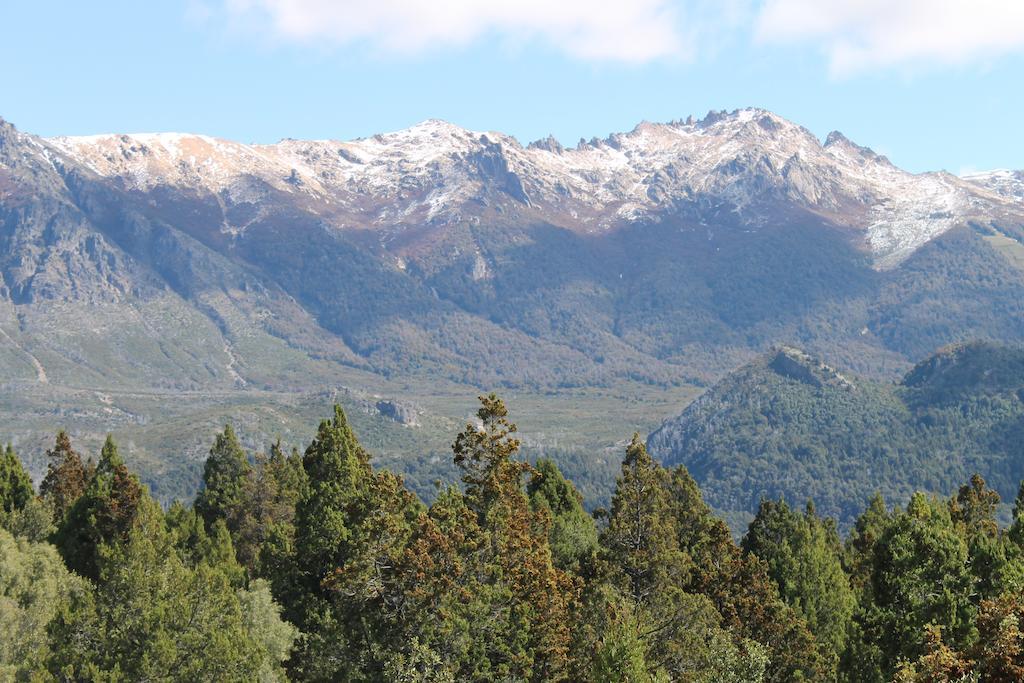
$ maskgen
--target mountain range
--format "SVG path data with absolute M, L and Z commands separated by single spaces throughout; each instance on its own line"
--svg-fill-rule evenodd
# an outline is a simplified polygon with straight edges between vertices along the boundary
M 567 393 L 628 391 L 686 398 L 781 341 L 800 347 L 875 381 L 896 378 L 938 347 L 970 339 L 1024 341 L 1024 173 L 1003 171 L 958 177 L 944 172 L 912 174 L 834 131 L 824 139 L 766 110 L 746 109 L 660 124 L 642 123 L 631 131 L 566 147 L 550 138 L 525 145 L 502 133 L 471 131 L 434 119 L 398 132 L 351 141 L 297 141 L 258 145 L 178 133 L 41 138 L 0 123 L 0 425 L 17 435 L 17 416 L 32 414 L 36 424 L 75 424 L 89 434 L 121 429 L 156 449 L 159 426 L 171 419 L 208 428 L 226 415 L 251 415 L 260 396 L 291 416 L 324 392 L 364 405 L 368 430 L 381 429 L 381 445 L 417 443 L 410 433 L 430 431 L 431 420 L 460 420 L 464 413 L 433 398 L 488 387 L 557 399 Z M 376 408 L 402 390 L 414 395 L 424 419 L 408 418 L 411 409 Z M 154 457 L 153 473 L 180 453 L 199 454 L 193 443 Z M 600 421 L 606 404 L 590 402 L 581 411 Z M 251 419 L 253 442 L 269 436 Z M 641 423 L 662 419 L 681 407 L 677 404 Z M 171 396 L 190 396 L 181 405 L 163 406 Z M 199 422 L 192 407 L 211 406 Z M 639 421 L 614 422 L 622 430 Z

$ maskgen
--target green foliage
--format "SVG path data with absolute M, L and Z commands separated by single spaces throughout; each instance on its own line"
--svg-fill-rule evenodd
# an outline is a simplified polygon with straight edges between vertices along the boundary
M 286 679 L 282 663 L 288 659 L 292 648 L 299 634 L 294 626 L 281 618 L 281 608 L 274 600 L 269 582 L 263 579 L 253 580 L 247 589 L 239 589 L 238 594 L 243 623 L 246 633 L 261 645 L 266 655 L 261 661 L 262 666 L 254 679 L 264 683 Z
M 49 501 L 39 497 L 31 497 L 22 509 L 16 509 L 9 512 L 0 512 L 0 527 L 4 528 L 17 537 L 36 542 L 50 540 L 56 529 L 53 523 L 53 508 Z
M 135 525 L 140 506 L 148 495 L 124 463 L 112 438 L 108 436 L 101 452 L 99 463 L 83 494 L 75 501 L 56 533 L 55 542 L 69 568 L 94 582 L 99 578 L 98 555 L 101 546 L 126 543 Z
M 9 443 L 0 458 L 0 513 L 9 513 L 23 508 L 34 495 L 31 479 L 15 453 L 12 447 Z
M 781 598 L 804 618 L 818 643 L 827 649 L 835 667 L 845 650 L 857 599 L 842 565 L 842 546 L 832 521 L 819 519 L 810 503 L 803 514 L 794 511 L 782 500 L 775 502 L 765 500 L 761 506 L 742 542 L 743 551 L 754 555 L 766 564 L 769 575 L 778 587 Z
M 207 525 L 211 526 L 218 519 L 225 520 L 231 531 L 235 531 L 240 523 L 240 512 L 245 500 L 245 485 L 251 469 L 247 456 L 241 446 L 231 425 L 226 425 L 222 433 L 217 434 L 204 467 L 202 487 L 196 499 L 195 508 Z
M 83 598 L 89 592 L 88 584 L 68 571 L 53 547 L 47 544 L 14 537 L 7 531 L 0 529 L 0 630 L 0 680 L 29 680 L 30 676 L 43 670 L 50 651 L 48 643 L 47 626 L 65 603 Z
M 747 525 L 762 499 L 814 500 L 819 512 L 835 519 L 844 531 L 875 492 L 902 504 L 916 489 L 944 496 L 975 473 L 982 475 L 1005 500 L 1011 499 L 1024 475 L 1024 461 L 1017 455 L 1024 435 L 1024 371 L 1024 350 L 977 343 L 948 347 L 923 362 L 899 384 L 885 384 L 844 374 L 794 349 L 782 348 L 730 375 L 649 438 L 649 448 L 668 465 L 685 464 L 704 489 L 712 506 L 726 516 L 737 533 Z M 1005 523 L 1009 510 L 1000 509 L 996 518 Z
M 833 521 L 819 518 L 812 505 L 793 511 L 784 500 L 763 502 L 740 546 L 685 468 L 658 465 L 636 434 L 623 457 L 610 509 L 590 518 L 574 486 L 550 460 L 524 462 L 506 405 L 493 394 L 483 397 L 476 418 L 453 441 L 453 465 L 461 472 L 465 489 L 443 488 L 426 509 L 392 472 L 375 469 L 340 407 L 323 423 L 303 455 L 286 456 L 278 444 L 250 465 L 226 429 L 214 450 L 221 463 L 209 466 L 211 500 L 231 503 L 160 510 L 107 440 L 98 465 L 52 536 L 65 560 L 43 539 L 51 535 L 53 494 L 1 513 L 0 552 L 0 623 L 17 633 L 0 644 L 0 675 L 17 680 L 316 680 L 437 682 L 498 680 L 741 683 L 802 681 L 1017 681 L 1024 673 L 1023 603 L 1024 549 L 1019 542 L 1022 493 L 1010 530 L 999 525 L 1000 496 L 976 474 L 947 501 L 918 492 L 904 509 L 888 510 L 880 494 L 860 513 L 844 546 Z M 65 438 L 53 463 L 65 464 L 70 444 Z M 212 476 L 231 462 L 240 465 L 230 477 Z M 206 520 L 199 511 L 221 510 Z
M 242 501 L 230 515 L 234 530 L 232 536 L 239 562 L 252 573 L 260 573 L 263 548 L 272 534 L 283 535 L 289 538 L 294 537 L 294 519 L 296 506 L 307 488 L 307 477 L 302 465 L 302 458 L 296 451 L 286 457 L 278 442 L 272 445 L 269 459 L 261 454 L 256 457 L 254 466 L 246 472 Z
M 598 530 L 593 518 L 584 510 L 582 498 L 571 482 L 566 479 L 553 461 L 541 458 L 537 463 L 526 488 L 533 511 L 546 510 L 550 517 L 549 542 L 554 564 L 561 569 L 579 573 L 584 565 L 595 556 L 598 546 Z
M 919 493 L 913 496 L 905 511 L 892 515 L 870 550 L 870 574 L 864 586 L 856 621 L 864 637 L 874 646 L 876 675 L 893 676 L 900 661 L 914 661 L 926 653 L 926 626 L 940 627 L 945 638 L 955 647 L 967 646 L 975 637 L 974 619 L 977 608 L 972 601 L 976 580 L 970 573 L 967 542 L 957 531 L 946 503 Z M 859 666 L 870 666 L 862 661 Z
M 50 664 L 51 672 L 70 679 L 141 680 L 154 678 L 179 681 L 210 680 L 253 681 L 278 667 L 287 630 L 258 597 L 241 600 L 232 587 L 228 576 L 218 567 L 202 563 L 191 569 L 182 562 L 164 525 L 163 515 L 152 503 L 145 503 L 140 522 L 130 533 L 127 543 L 103 546 L 99 557 L 100 579 L 95 598 L 71 601 L 52 626 L 53 653 Z M 242 606 L 256 610 L 247 615 Z
M 341 407 L 336 405 L 333 420 L 321 422 L 317 435 L 304 454 L 302 463 L 307 481 L 295 511 L 294 546 L 286 534 L 278 534 L 273 547 L 294 548 L 289 558 L 278 553 L 277 572 L 271 576 L 277 594 L 283 596 L 287 617 L 305 633 L 289 663 L 290 671 L 303 678 L 360 680 L 367 676 L 379 675 L 388 645 L 396 635 L 395 615 L 396 599 L 389 570 L 398 564 L 420 506 L 397 477 L 388 472 L 373 472 L 367 452 L 360 446 Z
M 80 454 L 72 448 L 70 438 L 65 431 L 60 431 L 57 435 L 54 447 L 47 451 L 48 467 L 47 472 L 40 485 L 40 495 L 50 503 L 52 509 L 54 522 L 60 525 L 76 501 L 83 493 L 92 475 L 93 465 L 83 462 Z
M 655 663 L 671 678 L 687 677 L 692 670 L 706 669 L 707 652 L 690 639 L 701 633 L 698 643 L 719 643 L 718 629 L 725 629 L 734 646 L 760 660 L 767 647 L 766 680 L 790 680 L 796 677 L 816 678 L 824 675 L 825 666 L 803 621 L 783 605 L 758 560 L 744 557 L 733 542 L 725 525 L 711 515 L 691 477 L 681 468 L 671 472 L 655 464 L 636 434 L 626 453 L 606 529 L 601 536 L 603 559 L 611 584 L 628 599 L 645 635 L 646 661 Z M 738 662 L 749 662 L 741 656 L 733 658 Z M 748 647 L 750 640 L 762 645 Z
M 454 460 L 463 472 L 466 494 L 448 490 L 438 497 L 426 515 L 420 515 L 406 555 L 405 590 L 420 617 L 409 625 L 417 641 L 440 655 L 459 680 L 565 680 L 569 671 L 570 609 L 576 600 L 577 586 L 573 577 L 554 566 L 549 545 L 550 516 L 547 509 L 532 510 L 520 480 L 530 466 L 517 458 L 516 426 L 508 421 L 505 405 L 494 395 L 482 397 L 476 425 L 468 423 L 453 444 Z

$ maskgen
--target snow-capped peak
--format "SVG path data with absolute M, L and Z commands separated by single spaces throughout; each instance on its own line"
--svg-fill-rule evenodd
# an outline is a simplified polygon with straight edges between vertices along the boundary
M 161 184 L 211 191 L 226 201 L 255 201 L 266 188 L 306 198 L 340 225 L 394 227 L 459 221 L 507 202 L 514 211 L 531 211 L 537 219 L 581 231 L 604 230 L 638 220 L 655 219 L 701 197 L 727 203 L 753 226 L 764 220 L 764 206 L 781 200 L 819 214 L 829 220 L 863 230 L 866 243 L 881 266 L 893 265 L 931 238 L 969 219 L 988 205 L 1019 201 L 1016 190 L 998 188 L 1024 186 L 939 174 L 914 175 L 898 169 L 885 158 L 835 132 L 822 143 L 812 132 L 764 109 L 750 108 L 665 123 L 643 122 L 631 130 L 566 148 L 552 138 L 523 147 L 515 138 L 498 132 L 471 131 L 439 119 L 429 119 L 403 130 L 345 142 L 285 140 L 273 145 L 247 145 L 205 136 L 173 133 L 52 138 L 48 144 L 97 172 L 143 192 Z

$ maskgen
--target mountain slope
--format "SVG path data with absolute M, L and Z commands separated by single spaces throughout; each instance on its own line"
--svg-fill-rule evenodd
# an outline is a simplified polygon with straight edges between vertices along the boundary
M 776 340 L 789 339 L 814 350 L 860 361 L 866 372 L 885 375 L 921 350 L 888 328 L 931 282 L 904 291 L 904 265 L 933 241 L 974 224 L 1015 237 L 1024 223 L 1024 206 L 997 188 L 943 174 L 911 175 L 835 132 L 822 143 L 806 130 L 763 110 L 751 109 L 664 124 L 642 124 L 630 132 L 565 148 L 550 139 L 524 147 L 505 134 L 472 132 L 440 121 L 428 121 L 407 130 L 349 142 L 287 140 L 275 145 L 249 145 L 184 134 L 111 135 L 43 140 L 8 130 L 56 192 L 64 194 L 104 238 L 153 271 L 155 285 L 178 294 L 225 333 L 228 318 L 248 319 L 251 334 L 268 334 L 305 353 L 388 374 L 440 375 L 475 384 L 543 387 L 607 385 L 628 377 L 659 384 L 709 381 Z M 1024 291 L 1016 268 L 1004 268 L 1005 255 L 981 235 L 961 238 L 982 254 L 971 270 L 1011 297 Z M 938 286 L 955 278 L 956 254 L 938 254 L 926 268 L 950 271 Z M 953 325 L 937 343 L 961 339 L 973 327 Z M 1017 327 L 995 324 L 991 337 L 1017 339 Z
M 728 515 L 735 529 L 741 528 L 757 509 L 760 499 L 784 497 L 796 505 L 811 497 L 821 513 L 833 516 L 846 527 L 873 493 L 880 490 L 891 504 L 901 502 L 915 489 L 940 493 L 955 489 L 977 471 L 1008 501 L 1012 501 L 1024 474 L 1019 445 L 1024 434 L 1024 350 L 981 343 L 950 346 L 922 361 L 897 384 L 875 382 L 843 373 L 793 348 L 783 347 L 734 372 L 694 402 L 678 417 L 668 420 L 648 438 L 649 449 L 668 464 L 685 464 L 706 491 L 710 503 Z
M 104 418 L 116 426 L 119 412 L 86 389 L 111 397 L 189 395 L 206 412 L 173 418 L 208 423 L 268 394 L 294 419 L 307 398 L 347 387 L 367 402 L 404 396 L 430 406 L 438 423 L 465 417 L 452 398 L 498 387 L 529 397 L 536 416 L 548 415 L 560 401 L 581 401 L 581 421 L 569 433 L 587 436 L 598 421 L 605 429 L 585 448 L 609 448 L 611 425 L 627 434 L 664 416 L 606 420 L 599 415 L 619 396 L 664 406 L 719 378 L 779 342 L 792 343 L 873 379 L 895 378 L 927 352 L 947 343 L 979 338 L 1024 342 L 1024 207 L 1009 180 L 908 173 L 835 132 L 824 140 L 768 111 L 749 109 L 664 124 L 642 123 L 632 131 L 566 148 L 551 139 L 524 146 L 502 133 L 468 131 L 436 120 L 406 130 L 348 142 L 286 140 L 273 145 L 248 145 L 201 136 L 169 133 L 42 139 L 0 122 L 0 371 L 7 416 L 0 428 L 16 433 L 16 416 L 29 409 L 43 422 L 101 433 Z M 374 415 L 390 455 L 421 427 L 393 431 L 385 416 Z M 130 419 L 154 433 L 162 416 L 153 403 Z M 40 414 L 42 394 L 71 403 Z M 139 433 L 141 443 L 165 449 L 165 442 Z

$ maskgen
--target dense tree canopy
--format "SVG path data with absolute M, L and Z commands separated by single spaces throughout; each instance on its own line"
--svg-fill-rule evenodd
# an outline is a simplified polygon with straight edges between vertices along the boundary
M 609 510 L 588 514 L 575 487 L 551 461 L 525 462 L 505 403 L 490 394 L 453 443 L 452 464 L 462 473 L 462 486 L 442 489 L 428 508 L 397 476 L 374 466 L 339 407 L 301 454 L 271 443 L 268 455 L 246 453 L 230 426 L 216 437 L 205 471 L 205 486 L 192 507 L 177 503 L 162 511 L 120 456 L 110 437 L 91 468 L 61 432 L 38 497 L 10 447 L 0 460 L 0 618 L 6 636 L 0 644 L 0 677 L 17 680 L 434 681 L 756 682 L 821 681 L 1019 681 L 1024 675 L 1024 547 L 1024 492 L 1018 498 L 1012 526 L 999 525 L 1000 496 L 975 475 L 948 499 L 917 493 L 903 509 L 889 509 L 878 495 L 863 509 L 844 544 L 833 520 L 819 517 L 812 503 L 795 510 L 784 499 L 764 500 L 740 544 L 712 511 L 685 467 L 667 468 L 654 461 L 637 435 L 626 448 Z

